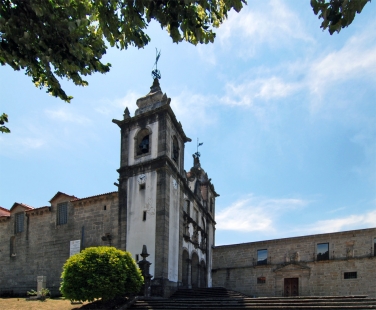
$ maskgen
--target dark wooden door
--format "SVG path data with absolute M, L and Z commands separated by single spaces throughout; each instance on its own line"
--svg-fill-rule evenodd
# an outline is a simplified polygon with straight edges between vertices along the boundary
M 284 281 L 284 296 L 286 297 L 295 296 L 299 296 L 299 279 L 297 278 L 285 278 Z

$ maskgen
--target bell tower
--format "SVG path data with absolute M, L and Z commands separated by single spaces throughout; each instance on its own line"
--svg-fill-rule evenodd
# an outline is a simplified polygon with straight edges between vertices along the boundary
M 170 106 L 170 99 L 161 90 L 158 78 L 155 78 L 148 94 L 138 99 L 136 113 L 132 118 L 127 107 L 121 120 L 112 120 L 121 128 L 121 155 L 119 173 L 119 242 L 116 246 L 131 252 L 136 261 L 144 245 L 146 245 L 150 255 L 148 259 L 151 263 L 150 270 L 153 295 L 168 296 L 178 285 L 181 274 L 181 265 L 183 234 L 183 211 L 184 197 L 183 193 L 185 189 L 184 152 L 185 143 L 192 140 L 185 135 L 181 124 L 176 118 Z

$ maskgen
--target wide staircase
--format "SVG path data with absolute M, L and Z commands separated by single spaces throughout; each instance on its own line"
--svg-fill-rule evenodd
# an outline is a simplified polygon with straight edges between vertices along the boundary
M 366 296 L 338 296 L 332 297 L 328 296 L 322 297 L 287 297 L 281 298 L 277 297 L 253 298 L 243 295 L 243 294 L 222 288 L 208 288 L 204 289 L 180 289 L 168 299 L 156 298 L 138 299 L 130 309 L 144 310 L 149 309 L 229 309 L 268 309 L 272 310 L 281 309 L 328 309 L 376 309 L 376 299 L 366 298 Z

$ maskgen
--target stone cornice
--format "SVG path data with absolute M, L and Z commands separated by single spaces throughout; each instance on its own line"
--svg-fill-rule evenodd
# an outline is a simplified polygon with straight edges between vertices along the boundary
M 141 119 L 149 117 L 159 113 L 167 113 L 169 114 L 174 125 L 183 139 L 184 143 L 192 141 L 189 137 L 186 136 L 182 127 L 181 123 L 177 121 L 176 117 L 169 103 L 170 99 L 169 98 L 167 103 L 157 108 L 138 115 L 123 120 L 119 120 L 113 119 L 112 122 L 116 124 L 121 128 L 123 129 L 125 127 L 129 126 L 133 123 L 138 121 Z

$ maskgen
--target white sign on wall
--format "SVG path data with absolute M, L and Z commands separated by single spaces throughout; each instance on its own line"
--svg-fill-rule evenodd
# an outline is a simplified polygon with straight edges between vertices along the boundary
M 80 240 L 72 240 L 74 241 L 70 241 L 70 256 L 74 255 L 75 254 L 80 253 Z

